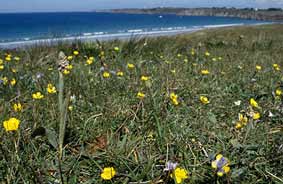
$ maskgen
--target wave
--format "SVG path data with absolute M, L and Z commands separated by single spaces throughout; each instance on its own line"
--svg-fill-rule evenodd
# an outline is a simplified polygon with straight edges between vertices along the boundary
M 150 29 L 152 30 L 144 29 L 135 29 L 113 32 L 114 33 L 103 32 L 83 33 L 80 35 L 70 35 L 63 37 L 58 38 L 54 38 L 36 39 L 26 38 L 19 40 L 0 42 L 0 48 L 14 48 L 18 47 L 34 45 L 43 44 L 52 44 L 64 41 L 73 41 L 77 40 L 84 41 L 103 40 L 120 39 L 148 36 L 159 36 L 177 34 L 183 33 L 192 32 L 204 29 L 218 28 L 222 27 L 241 26 L 246 24 L 241 23 L 239 24 L 230 24 L 208 25 L 199 26 L 185 27 L 176 27 L 154 28 Z M 265 23 L 260 23 L 263 24 Z

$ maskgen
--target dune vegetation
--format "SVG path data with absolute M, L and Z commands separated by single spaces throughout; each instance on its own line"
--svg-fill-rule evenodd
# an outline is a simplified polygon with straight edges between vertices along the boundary
M 283 74 L 283 25 L 263 25 L 252 27 L 248 26 L 205 30 L 189 34 L 151 38 L 135 38 L 128 40 L 116 40 L 104 42 L 91 42 L 59 43 L 55 45 L 41 45 L 0 51 L 0 123 L 0 183 L 128 183 L 132 184 L 187 183 L 283 183 Z

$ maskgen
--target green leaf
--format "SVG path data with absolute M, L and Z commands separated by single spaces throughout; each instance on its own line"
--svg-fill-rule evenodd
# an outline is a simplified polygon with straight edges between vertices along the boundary
M 216 115 L 211 112 L 208 113 L 208 118 L 210 122 L 215 123 L 217 123 L 217 120 Z

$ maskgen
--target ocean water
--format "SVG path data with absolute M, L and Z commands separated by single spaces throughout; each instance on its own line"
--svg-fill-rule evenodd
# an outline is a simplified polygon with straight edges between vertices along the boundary
M 236 18 L 197 16 L 158 15 L 132 14 L 101 13 L 91 12 L 80 12 L 74 13 L 68 12 L 70 13 L 14 13 L 0 14 L 0 47 L 6 46 L 10 44 L 16 44 L 31 43 L 40 40 L 46 41 L 55 40 L 92 39 L 103 39 L 136 36 L 162 34 L 172 34 L 180 32 L 191 31 L 205 28 L 229 26 L 234 25 L 263 24 L 268 22 L 266 22 Z

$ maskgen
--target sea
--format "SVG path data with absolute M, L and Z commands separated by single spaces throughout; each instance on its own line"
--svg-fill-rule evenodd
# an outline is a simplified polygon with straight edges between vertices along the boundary
M 14 47 L 42 42 L 48 42 L 80 40 L 99 40 L 118 39 L 148 36 L 167 35 L 194 31 L 203 29 L 220 27 L 245 25 L 266 24 L 271 23 L 264 21 L 250 20 L 238 18 L 202 16 L 182 16 L 166 14 L 158 15 L 113 13 L 83 12 L 66 12 L 62 13 L 0 13 L 0 48 Z

